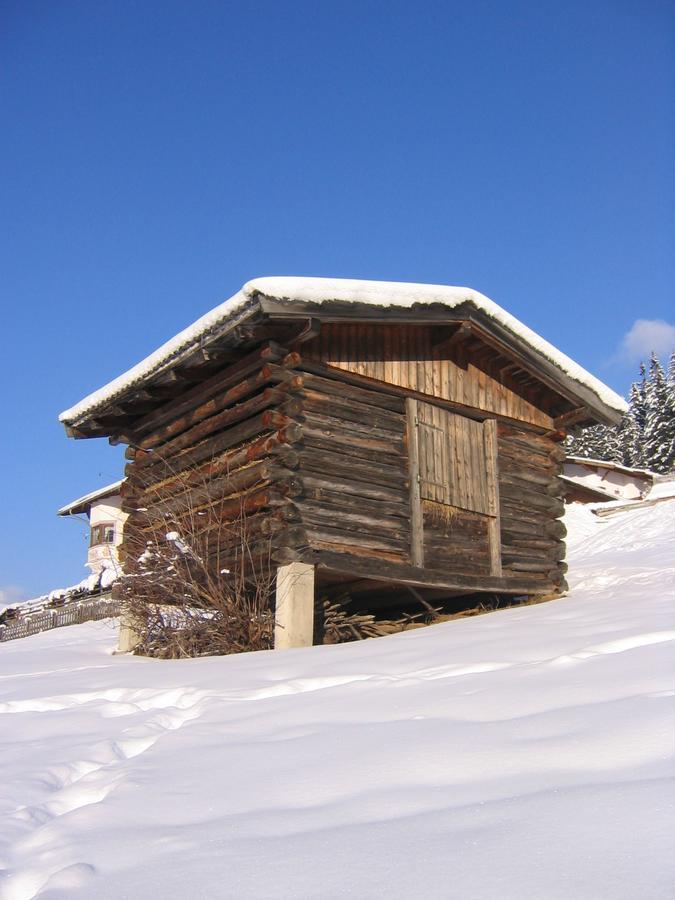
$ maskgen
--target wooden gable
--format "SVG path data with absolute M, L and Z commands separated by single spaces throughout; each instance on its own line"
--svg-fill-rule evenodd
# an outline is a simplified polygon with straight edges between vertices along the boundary
M 521 383 L 508 371 L 518 368 L 504 359 L 499 362 L 499 369 L 489 375 L 486 357 L 490 349 L 471 337 L 470 333 L 440 325 L 326 323 L 318 337 L 303 346 L 303 356 L 327 366 L 490 413 L 498 414 L 548 429 L 553 429 L 553 417 L 544 407 L 540 388 L 530 380 Z

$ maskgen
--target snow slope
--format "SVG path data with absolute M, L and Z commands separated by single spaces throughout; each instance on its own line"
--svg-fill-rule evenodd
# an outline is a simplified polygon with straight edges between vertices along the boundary
M 99 622 L 57 630 L 0 647 L 0 719 L 3 773 L 0 834 L 5 900 L 116 898 L 503 898 L 671 898 L 675 892 L 674 816 L 675 648 L 675 502 L 597 520 L 584 508 L 570 511 L 572 591 L 569 598 L 358 644 L 222 658 L 169 662 L 112 656 L 113 625 Z

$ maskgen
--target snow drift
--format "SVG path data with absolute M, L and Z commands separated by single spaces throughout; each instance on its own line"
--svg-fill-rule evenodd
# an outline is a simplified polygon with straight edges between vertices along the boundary
M 675 501 L 598 520 L 586 508 L 571 509 L 571 596 L 549 604 L 515 609 L 358 644 L 232 657 L 169 662 L 110 655 L 115 636 L 110 623 L 89 623 L 6 644 L 0 652 L 0 701 L 3 772 L 1 850 L 5 900 L 167 897 L 299 898 L 378 897 L 407 898 L 671 898 L 675 872 L 672 852 L 674 708 Z

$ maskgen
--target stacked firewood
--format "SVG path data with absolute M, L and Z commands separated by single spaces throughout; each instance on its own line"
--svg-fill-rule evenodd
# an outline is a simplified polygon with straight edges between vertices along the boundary
M 323 618 L 323 644 L 334 644 L 385 636 L 439 621 L 442 613 L 441 608 L 433 607 L 423 602 L 424 610 L 411 614 L 403 614 L 396 619 L 378 620 L 372 614 L 349 612 L 346 607 L 350 599 L 347 594 L 342 597 L 334 600 L 323 599 L 321 603 Z

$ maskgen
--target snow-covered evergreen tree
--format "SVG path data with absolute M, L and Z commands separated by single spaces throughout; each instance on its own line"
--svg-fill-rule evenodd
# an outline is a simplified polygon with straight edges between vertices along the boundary
M 671 355 L 667 376 L 657 356 L 652 354 L 648 373 L 644 364 L 640 364 L 640 378 L 631 386 L 629 398 L 629 409 L 619 425 L 612 427 L 599 425 L 586 428 L 578 435 L 567 440 L 566 449 L 570 455 L 618 462 L 633 468 L 647 468 L 662 474 L 675 472 L 675 350 Z
M 617 427 L 622 453 L 622 461 L 624 465 L 635 468 L 645 468 L 647 458 L 644 445 L 644 433 L 647 415 L 646 401 L 647 389 L 647 378 L 645 365 L 640 363 L 640 379 L 631 385 L 629 396 L 629 408 L 622 421 Z
M 652 354 L 648 381 L 646 387 L 646 411 L 644 437 L 645 456 L 651 470 L 664 474 L 672 471 L 675 467 L 675 383 L 667 378 L 656 355 Z
M 569 438 L 565 448 L 569 455 L 592 459 L 621 462 L 623 458 L 623 451 L 616 428 L 604 425 L 595 425 L 584 429 L 576 436 Z

